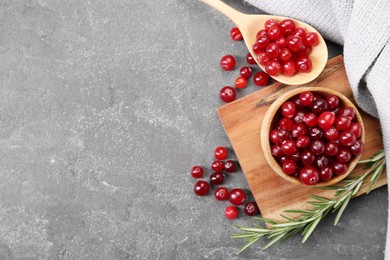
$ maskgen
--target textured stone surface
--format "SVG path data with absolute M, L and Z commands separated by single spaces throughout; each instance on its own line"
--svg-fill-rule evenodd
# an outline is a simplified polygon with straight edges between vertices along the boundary
M 193 164 L 210 165 L 214 147 L 221 145 L 230 146 L 214 110 L 221 104 L 217 96 L 220 87 L 232 83 L 238 72 L 223 73 L 218 66 L 220 57 L 228 52 L 239 56 L 238 64 L 244 64 L 245 49 L 242 43 L 233 43 L 227 34 L 233 23 L 198 1 L 182 0 L 156 1 L 152 0 L 110 1 L 59 0 L 9 1 L 0 1 L 0 206 L 0 259 L 231 259 L 246 258 L 269 259 L 379 259 L 383 257 L 387 210 L 386 187 L 366 196 L 353 200 L 338 226 L 332 227 L 333 218 L 326 218 L 309 241 L 302 245 L 298 237 L 277 248 L 262 252 L 255 246 L 238 256 L 235 254 L 244 242 L 228 238 L 234 230 L 231 224 L 251 225 L 255 221 L 244 216 L 232 223 L 222 216 L 226 203 L 218 202 L 210 197 L 196 198 L 192 192 L 194 180 L 189 177 L 189 169 Z M 239 172 L 227 178 L 227 186 L 248 188 L 243 175 Z M 231 4 L 249 12 L 259 12 L 246 5 L 230 0 Z M 331 57 L 341 52 L 340 46 L 330 45 Z M 255 92 L 257 87 L 252 84 L 239 95 Z

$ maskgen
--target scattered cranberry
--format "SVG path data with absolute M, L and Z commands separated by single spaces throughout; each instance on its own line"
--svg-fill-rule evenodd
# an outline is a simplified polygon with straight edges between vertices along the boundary
M 245 88 L 247 85 L 247 81 L 246 79 L 242 77 L 238 77 L 235 81 L 235 84 L 236 88 L 241 89 Z
M 221 161 L 214 161 L 211 166 L 211 169 L 216 172 L 222 172 L 224 169 L 224 163 Z
M 210 190 L 210 186 L 208 182 L 201 180 L 197 182 L 196 182 L 194 187 L 194 191 L 196 195 L 200 196 L 204 196 L 208 194 Z
M 240 41 L 244 38 L 243 37 L 239 29 L 240 28 L 234 27 L 233 27 L 230 32 L 230 34 L 231 38 L 235 41 Z
M 245 66 L 240 69 L 240 73 L 241 77 L 246 79 L 250 78 L 251 74 L 252 76 L 252 71 L 250 67 L 246 66 Z
M 223 183 L 224 179 L 224 177 L 223 173 L 219 172 L 214 172 L 214 173 L 210 175 L 210 183 L 214 185 L 219 185 Z
M 256 62 L 252 55 L 250 54 L 252 53 L 248 53 L 246 58 L 247 62 L 247 63 L 252 65 L 256 64 Z
M 236 92 L 235 89 L 229 86 L 224 86 L 220 91 L 220 96 L 221 100 L 227 103 L 229 103 L 235 100 L 236 96 Z
M 224 147 L 220 146 L 221 147 L 217 147 L 214 152 L 214 155 L 217 160 L 225 160 L 227 158 L 228 154 L 228 150 Z
M 193 168 L 192 166 L 191 174 L 193 178 L 201 178 L 203 175 L 204 171 L 202 167 L 200 166 L 194 166 Z
M 236 62 L 234 57 L 231 55 L 226 55 L 221 58 L 220 64 L 223 70 L 228 71 L 234 70 Z
M 235 162 L 231 160 L 227 160 L 226 162 L 225 160 L 224 166 L 224 170 L 229 173 L 235 172 L 237 168 L 237 167 Z
M 214 194 L 216 199 L 220 201 L 222 201 L 227 200 L 229 196 L 229 192 L 227 188 L 223 187 L 219 187 L 215 190 Z
M 264 86 L 268 85 L 269 81 L 269 77 L 265 72 L 261 71 L 259 72 L 258 72 L 254 75 L 253 80 L 255 84 L 255 85 L 260 86 Z
M 238 217 L 239 212 L 237 208 L 233 206 L 228 206 L 225 210 L 225 214 L 226 218 L 230 219 L 234 219 Z
M 234 205 L 237 206 L 242 205 L 244 202 L 246 198 L 246 194 L 245 194 L 244 190 L 238 188 L 234 188 L 236 189 L 231 190 L 229 194 L 229 202 Z
M 257 202 L 249 202 L 245 204 L 244 209 L 245 214 L 249 216 L 253 216 L 257 214 L 259 211 L 258 207 L 256 203 Z

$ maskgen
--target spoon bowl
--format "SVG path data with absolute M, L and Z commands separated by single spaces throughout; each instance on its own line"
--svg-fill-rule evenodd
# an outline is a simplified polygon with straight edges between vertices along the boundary
M 228 5 L 219 0 L 201 0 L 205 3 L 219 11 L 234 22 L 240 30 L 244 39 L 246 45 L 249 51 L 258 65 L 265 71 L 265 67 L 257 62 L 257 55 L 253 52 L 252 47 L 256 41 L 256 35 L 260 29 L 264 29 L 264 23 L 270 19 L 276 19 L 277 21 L 281 21 L 285 19 L 290 19 L 294 21 L 297 27 L 302 27 L 308 32 L 313 32 L 317 33 L 319 39 L 319 43 L 313 47 L 309 56 L 312 61 L 312 70 L 308 73 L 298 73 L 291 77 L 280 74 L 276 76 L 270 76 L 279 82 L 290 85 L 298 85 L 307 83 L 318 77 L 325 67 L 328 57 L 328 52 L 326 44 L 320 33 L 313 27 L 301 21 L 286 17 L 270 15 L 250 15 L 239 12 Z

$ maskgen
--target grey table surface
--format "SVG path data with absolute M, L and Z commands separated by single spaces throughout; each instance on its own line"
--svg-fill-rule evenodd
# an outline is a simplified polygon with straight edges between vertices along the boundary
M 233 223 L 249 226 L 256 221 L 242 215 L 235 222 L 224 219 L 223 212 L 228 203 L 218 202 L 210 196 L 198 199 L 192 192 L 194 181 L 189 174 L 190 167 L 197 164 L 209 166 L 214 148 L 220 145 L 231 147 L 216 113 L 216 108 L 222 104 L 218 97 L 219 88 L 232 83 L 238 72 L 226 73 L 219 68 L 219 59 L 224 54 L 230 53 L 237 56 L 239 66 L 244 64 L 245 48 L 243 43 L 231 42 L 228 31 L 234 25 L 226 18 L 197 1 L 169 0 L 165 1 L 143 0 L 95 1 L 75 0 L 5 1 L 0 1 L 0 160 L 0 259 L 289 259 L 383 259 L 387 217 L 387 188 L 382 188 L 352 201 L 338 226 L 332 227 L 333 217 L 325 218 L 307 243 L 302 245 L 298 236 L 280 246 L 261 252 L 259 243 L 241 254 L 235 255 L 244 242 L 230 239 Z M 241 171 L 228 177 L 225 186 L 249 188 Z M 229 3 L 243 11 L 255 13 L 259 11 L 241 2 L 230 0 Z M 330 57 L 342 53 L 340 46 L 329 44 Z M 246 95 L 259 89 L 251 83 L 239 96 Z

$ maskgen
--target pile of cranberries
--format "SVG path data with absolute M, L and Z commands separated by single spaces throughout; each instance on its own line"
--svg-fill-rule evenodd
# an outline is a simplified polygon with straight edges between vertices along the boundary
M 325 97 L 317 93 L 305 91 L 283 103 L 276 116 L 280 118 L 275 124 L 269 135 L 271 146 L 271 153 L 281 166 L 285 174 L 298 177 L 303 184 L 310 185 L 314 185 L 321 181 L 325 182 L 330 180 L 335 175 L 343 175 L 347 170 L 349 161 L 354 157 L 362 153 L 364 145 L 360 139 L 362 134 L 362 127 L 356 120 L 356 111 L 351 107 L 344 107 L 338 96 L 332 95 Z
M 231 160 L 226 160 L 228 156 L 228 150 L 224 147 L 217 147 L 214 152 L 215 160 L 211 165 L 211 169 L 215 172 L 209 176 L 209 182 L 200 179 L 194 184 L 194 193 L 199 196 L 205 196 L 209 194 L 211 188 L 209 183 L 210 182 L 215 188 L 214 197 L 219 201 L 223 201 L 228 200 L 234 206 L 228 206 L 225 210 L 225 216 L 229 219 L 234 219 L 238 217 L 239 211 L 237 207 L 243 204 L 246 199 L 246 194 L 244 190 L 239 188 L 235 188 L 229 191 L 226 187 L 216 187 L 224 183 L 224 173 L 232 173 L 236 171 L 237 167 L 235 162 Z M 255 216 L 259 211 L 256 202 L 249 202 L 245 204 L 244 209 L 245 214 L 249 216 Z M 204 173 L 204 169 L 200 166 L 193 166 L 191 172 L 192 177 L 198 179 L 203 177 Z
M 309 55 L 313 47 L 317 45 L 319 41 L 318 35 L 314 32 L 306 32 L 304 28 L 297 27 L 292 19 L 286 19 L 279 22 L 273 18 L 265 22 L 264 28 L 257 33 L 256 41 L 252 48 L 254 53 L 257 55 L 257 59 L 260 64 L 265 66 L 265 70 L 269 75 L 274 76 L 281 74 L 288 76 L 292 76 L 299 72 L 306 73 L 310 72 L 312 68 L 312 62 Z

